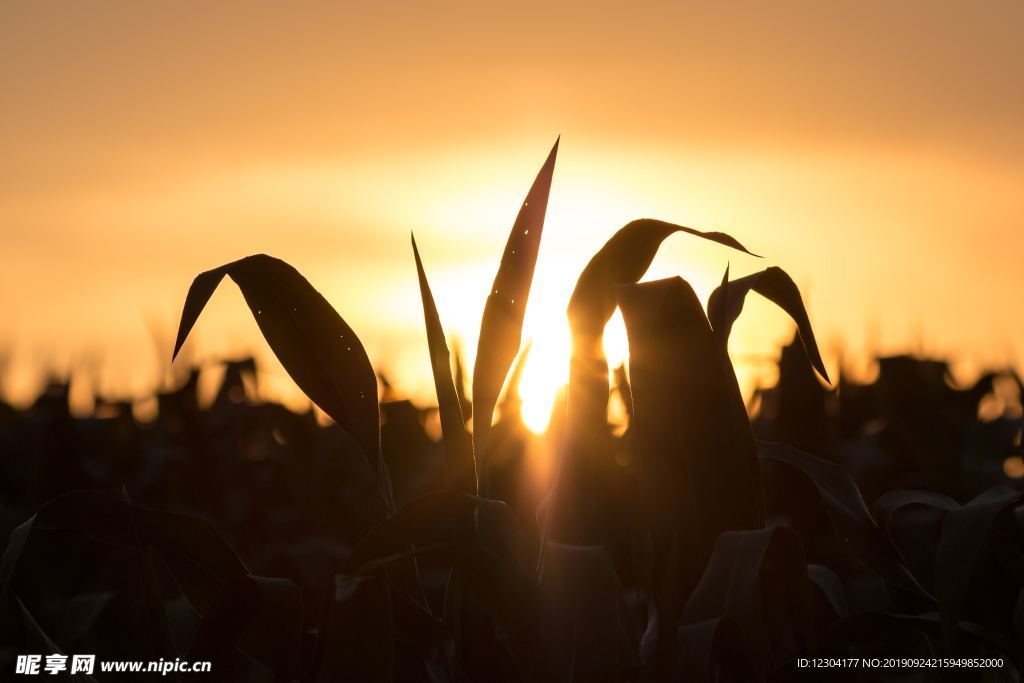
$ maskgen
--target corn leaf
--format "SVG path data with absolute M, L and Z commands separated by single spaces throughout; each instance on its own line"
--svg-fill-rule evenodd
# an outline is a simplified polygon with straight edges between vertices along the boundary
M 451 490 L 475 495 L 478 491 L 478 479 L 471 438 L 467 431 L 456 387 L 452 377 L 450 355 L 437 309 L 414 237 L 412 237 L 412 246 L 416 262 L 430 357 L 447 460 L 448 485 Z
M 697 584 L 718 535 L 725 531 L 760 528 L 763 524 L 760 486 L 753 438 L 747 425 L 745 431 L 735 429 L 735 402 L 740 399 L 729 390 L 729 379 L 704 311 L 690 286 L 679 278 L 619 287 L 619 300 L 629 340 L 631 386 L 633 398 L 633 433 L 641 492 L 654 553 L 655 579 L 659 588 L 659 633 L 672 633 L 681 603 Z M 681 550 L 673 561 L 672 548 Z
M 568 314 L 573 335 L 588 338 L 601 335 L 617 304 L 616 285 L 637 283 L 648 269 L 663 241 L 672 234 L 680 232 L 703 238 L 754 256 L 739 242 L 725 233 L 703 231 L 654 219 L 639 219 L 629 223 L 616 232 L 590 260 L 580 276 L 570 300 Z
M 799 336 L 809 362 L 826 381 L 830 381 L 819 351 L 809 319 L 798 288 L 786 272 L 775 266 L 733 281 L 728 281 L 728 269 L 722 284 L 711 295 L 708 302 L 708 316 L 713 325 L 720 344 L 726 344 L 732 327 L 742 310 L 746 295 L 751 291 L 757 292 L 783 309 L 797 324 Z
M 949 648 L 953 647 L 959 621 L 971 579 L 983 551 L 989 544 L 1007 542 L 996 538 L 994 533 L 998 520 L 1024 499 L 1024 494 L 1002 484 L 980 494 L 967 503 L 948 511 L 943 521 L 941 538 L 935 558 L 935 588 L 939 606 L 943 638 Z
M 810 607 L 811 588 L 803 549 L 795 533 L 784 527 L 723 533 L 717 540 L 706 570 L 684 609 L 681 619 L 682 624 L 694 624 L 723 616 L 731 617 L 739 627 L 747 652 L 747 663 L 753 670 L 751 680 L 764 680 L 770 672 L 814 648 L 815 640 Z
M 577 546 L 552 543 L 547 551 L 543 581 L 542 662 L 543 679 L 563 681 L 606 681 L 610 683 L 627 679 L 639 666 L 638 644 L 632 625 L 623 587 L 605 548 L 598 546 Z
M 293 267 L 281 260 L 264 255 L 254 255 L 197 275 L 189 290 L 182 313 L 174 352 L 176 356 L 209 299 L 225 275 L 231 277 L 239 287 L 264 337 L 286 370 L 303 392 L 358 443 L 374 472 L 381 495 L 389 505 L 393 505 L 390 486 L 380 447 L 380 423 L 376 376 L 359 338 L 324 297 Z
M 787 445 L 758 441 L 757 448 L 770 498 L 784 504 L 794 503 L 801 496 L 806 484 L 810 485 L 836 536 L 861 563 L 892 586 L 933 603 L 932 598 L 901 561 L 896 551 L 877 527 L 851 475 L 842 467 L 805 453 Z
M 509 370 L 519 350 L 524 317 L 540 243 L 558 147 L 557 140 L 527 195 L 510 233 L 498 271 L 486 301 L 482 319 L 473 376 L 473 431 L 474 451 L 482 467 L 486 459 L 486 446 L 494 408 Z

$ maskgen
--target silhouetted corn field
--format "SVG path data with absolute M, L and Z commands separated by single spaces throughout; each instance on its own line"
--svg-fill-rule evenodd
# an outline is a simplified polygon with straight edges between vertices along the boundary
M 160 396 L 156 420 L 138 423 L 129 404 L 101 403 L 90 419 L 70 416 L 67 384 L 54 383 L 27 411 L 0 405 L 0 511 L 7 544 L 1 561 L 3 674 L 19 652 L 92 652 L 105 659 L 211 660 L 210 681 L 774 681 L 844 676 L 854 680 L 1020 679 L 1024 659 L 1024 488 L 1003 472 L 1021 463 L 1019 402 L 978 418 L 997 381 L 1024 393 L 1011 370 L 984 376 L 974 387 L 954 388 L 944 363 L 907 357 L 880 358 L 878 379 L 862 386 L 841 376 L 832 388 L 798 289 L 777 266 L 719 285 L 704 308 L 686 281 L 676 278 L 638 284 L 665 238 L 679 231 L 749 254 L 732 236 L 638 219 L 619 230 L 590 261 L 578 281 L 567 312 L 574 340 L 569 384 L 544 437 L 525 430 L 514 397 L 522 330 L 557 151 L 556 142 L 516 218 L 483 314 L 470 393 L 450 356 L 423 262 L 413 242 L 438 407 L 378 398 L 378 380 L 356 333 L 294 267 L 266 255 L 252 256 L 198 275 L 187 293 L 175 354 L 225 275 L 238 284 L 267 342 L 301 390 L 337 424 L 328 426 L 252 395 L 253 362 L 231 362 L 212 405 L 199 407 L 196 370 L 185 384 Z M 751 290 L 779 305 L 796 321 L 798 336 L 781 353 L 778 385 L 757 394 L 751 423 L 726 349 L 729 332 Z M 799 658 L 995 658 L 1004 664 L 987 670 L 800 670 Z M 630 367 L 610 371 L 602 352 L 602 330 L 619 307 L 629 336 Z M 608 423 L 610 399 L 626 407 L 625 432 Z M 532 462 L 539 451 L 551 459 L 551 477 L 538 476 Z M 444 435 L 432 440 L 423 424 L 437 417 Z

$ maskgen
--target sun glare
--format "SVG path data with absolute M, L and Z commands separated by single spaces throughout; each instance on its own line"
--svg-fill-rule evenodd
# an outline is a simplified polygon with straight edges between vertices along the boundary
M 589 257 L 620 227 L 640 215 L 654 215 L 703 225 L 702 217 L 715 214 L 696 197 L 692 213 L 681 214 L 649 187 L 616 188 L 614 179 L 595 171 L 599 164 L 581 164 L 579 160 L 567 162 L 556 179 L 548 209 L 544 238 L 536 266 L 521 340 L 532 344 L 518 389 L 522 418 L 528 429 L 539 434 L 547 430 L 556 398 L 568 381 L 571 344 L 566 311 L 572 290 Z M 450 187 L 467 167 L 492 168 L 471 155 L 447 160 L 425 159 L 412 176 L 431 179 L 424 184 L 410 183 L 419 193 L 413 202 L 418 213 L 410 214 L 406 204 L 393 205 L 382 219 L 388 224 L 417 225 L 416 235 L 442 322 L 449 335 L 449 347 L 457 339 L 467 371 L 472 373 L 482 311 L 509 224 L 522 198 L 521 178 L 506 171 L 487 171 L 475 184 L 452 197 Z M 703 300 L 720 279 L 730 255 L 715 246 L 679 236 L 666 240 L 644 280 L 683 275 Z M 415 279 L 405 271 L 395 270 L 395 282 L 372 302 L 391 315 L 385 320 L 371 309 L 353 312 L 364 315 L 369 340 L 422 334 L 422 312 Z M 432 378 L 421 370 L 427 366 L 425 338 L 418 343 L 368 346 L 371 356 L 404 384 L 398 389 L 418 401 L 436 401 Z M 603 347 L 611 371 L 628 361 L 628 343 L 623 317 L 617 310 L 604 330 Z M 352 300 L 347 281 L 340 277 L 332 288 L 338 301 Z M 741 386 L 749 389 L 755 382 L 751 368 L 737 367 Z M 742 260 L 733 258 L 734 272 L 741 272 Z M 622 412 L 613 402 L 611 419 Z M 438 169 L 432 177 L 425 170 L 436 165 Z M 345 185 L 333 176 L 330 185 Z M 390 327 L 372 329 L 386 320 Z
M 571 345 L 563 311 L 556 310 L 547 312 L 551 319 L 537 330 L 519 388 L 519 396 L 522 401 L 522 417 L 527 427 L 535 433 L 543 433 L 547 428 L 558 393 L 567 384 Z M 605 330 L 603 347 L 611 370 L 628 360 L 628 347 L 625 327 L 620 313 L 616 311 Z M 561 315 L 560 323 L 556 316 Z

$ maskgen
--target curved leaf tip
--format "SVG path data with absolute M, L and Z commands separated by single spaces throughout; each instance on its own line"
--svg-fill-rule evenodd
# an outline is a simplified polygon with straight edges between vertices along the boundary
M 799 289 L 790 276 L 782 269 L 776 266 L 770 266 L 764 270 L 732 281 L 728 281 L 728 269 L 721 285 L 713 291 L 708 301 L 708 317 L 721 343 L 726 343 L 733 325 L 742 311 L 746 295 L 751 291 L 757 292 L 783 309 L 797 325 L 798 334 L 809 362 L 823 379 L 831 384 Z
M 294 267 L 279 259 L 259 253 L 200 274 L 195 278 L 186 297 L 174 352 L 176 355 L 205 306 L 225 275 L 229 275 L 238 286 L 265 339 L 285 369 L 303 392 L 353 438 L 370 464 L 385 503 L 392 504 L 389 479 L 380 450 L 380 424 L 377 379 L 360 339 L 331 305 Z

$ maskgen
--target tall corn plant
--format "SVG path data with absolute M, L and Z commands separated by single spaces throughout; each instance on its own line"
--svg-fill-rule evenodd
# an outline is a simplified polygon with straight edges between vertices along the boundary
M 416 241 L 412 245 L 443 435 L 447 487 L 397 507 L 382 447 L 376 378 L 361 342 L 335 309 L 292 266 L 266 255 L 253 256 L 201 273 L 188 290 L 174 351 L 176 357 L 204 307 L 225 275 L 238 285 L 268 344 L 298 386 L 348 435 L 348 456 L 365 476 L 353 482 L 370 523 L 336 572 L 322 613 L 304 614 L 300 592 L 291 582 L 253 575 L 209 525 L 195 517 L 154 511 L 102 493 L 74 493 L 55 498 L 13 532 L 0 563 L 0 602 L 18 613 L 29 641 L 42 650 L 59 650 L 16 591 L 18 569 L 52 530 L 134 548 L 150 624 L 145 639 L 153 657 L 211 659 L 221 679 L 230 680 L 233 664 L 249 655 L 283 681 L 500 680 L 587 681 L 656 680 L 775 680 L 793 673 L 796 658 L 817 655 L 848 656 L 874 646 L 880 633 L 949 653 L 966 641 L 975 653 L 1009 655 L 1019 667 L 1024 655 L 1009 633 L 1023 577 L 1020 492 L 997 487 L 964 504 L 929 492 L 895 491 L 882 496 L 873 515 L 844 469 L 787 446 L 754 442 L 727 349 L 729 334 L 752 290 L 774 302 L 794 319 L 809 365 L 829 380 L 799 291 L 786 273 L 775 266 L 732 281 L 727 272 L 705 308 L 683 278 L 639 283 L 664 239 L 683 232 L 750 255 L 732 236 L 646 219 L 627 224 L 591 259 L 578 280 L 567 311 L 573 338 L 565 438 L 558 451 L 558 473 L 545 508 L 539 548 L 506 504 L 487 497 L 492 413 L 519 347 L 558 146 L 555 142 L 516 218 L 483 313 L 473 381 L 472 432 L 460 374 L 453 378 L 445 334 Z M 628 469 L 616 464 L 606 418 L 609 370 L 600 348 L 603 330 L 616 308 L 622 309 L 629 340 L 629 382 L 618 372 L 630 422 L 625 441 L 634 458 Z M 154 557 L 158 555 L 202 621 L 187 653 L 167 627 Z M 840 573 L 877 588 L 849 592 Z M 933 540 L 924 555 L 905 541 L 923 535 Z

